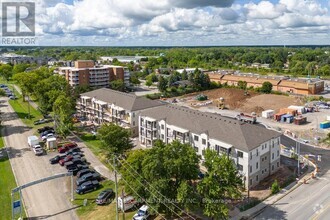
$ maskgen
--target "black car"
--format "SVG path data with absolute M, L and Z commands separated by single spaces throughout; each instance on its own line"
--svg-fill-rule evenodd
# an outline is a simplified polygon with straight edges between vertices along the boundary
M 102 191 L 101 191 L 98 196 L 96 200 L 96 204 L 100 205 L 107 204 L 110 202 L 110 198 L 114 195 L 114 193 L 112 189 L 106 189 Z
M 64 153 L 67 155 L 71 155 L 69 154 L 73 155 L 73 153 L 79 153 L 83 155 L 83 154 L 80 149 L 81 148 L 76 147 L 74 148 L 73 148 L 69 150 L 66 152 Z
M 68 172 L 72 172 L 74 176 L 79 172 L 79 168 L 78 170 L 77 166 L 71 166 L 68 168 L 67 169 Z
M 88 192 L 95 191 L 98 187 L 99 189 L 100 185 L 98 181 L 96 180 L 92 180 L 94 181 L 89 181 L 85 182 L 79 186 L 77 187 L 76 192 L 76 193 L 81 194 L 83 194 Z
M 54 132 L 54 129 L 52 127 L 46 126 L 42 128 L 40 128 L 38 129 L 38 133 L 40 133 L 40 134 L 46 131 L 50 130 Z
M 77 179 L 76 182 L 77 186 L 78 186 L 84 183 L 85 182 L 95 180 L 100 180 L 101 177 L 99 173 L 88 173 L 84 175 Z
M 89 169 L 89 165 L 87 164 L 78 164 L 77 167 L 79 171 L 85 169 Z
M 88 169 L 89 166 L 85 164 L 75 164 L 71 162 L 67 162 L 66 165 L 66 167 L 68 172 L 72 172 L 75 177 L 79 171 L 83 169 Z
M 64 158 L 65 158 L 66 155 L 58 155 L 54 157 L 49 160 L 50 162 L 50 164 L 55 164 L 59 162 L 59 160 L 60 160 Z
M 96 171 L 89 169 L 83 169 L 79 171 L 77 175 L 78 179 L 79 178 L 88 173 L 93 173 Z
M 50 133 L 54 134 L 54 130 L 47 130 L 43 132 L 40 134 L 40 137 L 42 137 L 48 134 L 52 134 Z

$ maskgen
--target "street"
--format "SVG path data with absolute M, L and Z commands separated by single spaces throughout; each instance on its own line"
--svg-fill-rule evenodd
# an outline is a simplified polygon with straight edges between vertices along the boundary
M 317 164 L 320 168 L 320 172 L 315 180 L 311 180 L 308 184 L 304 184 L 299 187 L 277 202 L 275 204 L 264 209 L 261 214 L 255 217 L 255 219 L 287 219 L 291 220 L 310 219 L 316 220 L 317 219 L 329 219 L 330 213 L 330 174 L 329 167 L 330 169 L 330 151 L 309 146 L 305 144 L 301 144 L 301 154 L 307 154 L 322 155 L 322 160 Z M 295 141 L 285 136 L 281 136 L 281 143 L 287 147 L 296 146 Z
M 4 127 L 5 127 L 3 132 L 5 144 L 7 146 L 12 167 L 18 185 L 29 183 L 29 182 L 64 172 L 57 166 L 51 166 L 48 161 L 49 157 L 44 156 L 36 157 L 27 144 L 27 137 L 33 134 L 31 129 L 25 126 L 8 103 L 6 98 L 0 98 L 3 123 Z M 22 192 L 24 202 L 27 214 L 30 219 L 61 219 L 65 220 L 78 219 L 78 218 L 70 201 L 70 183 L 69 178 L 60 178 L 26 188 Z

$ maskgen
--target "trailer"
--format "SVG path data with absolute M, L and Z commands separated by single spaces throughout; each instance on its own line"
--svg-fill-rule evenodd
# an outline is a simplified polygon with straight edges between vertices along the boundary
M 321 129 L 325 129 L 330 128 L 330 121 L 325 121 L 320 123 L 320 127 Z
M 37 145 L 39 145 L 39 140 L 37 136 L 29 136 L 28 139 L 28 144 L 31 148 Z
M 274 115 L 274 110 L 266 110 L 262 112 L 262 117 L 265 118 L 272 118 Z
M 237 115 L 236 114 L 236 119 L 240 121 L 242 121 L 253 124 L 256 123 L 257 120 L 256 113 L 253 112 L 251 115 L 243 114 L 245 113 L 241 113 Z

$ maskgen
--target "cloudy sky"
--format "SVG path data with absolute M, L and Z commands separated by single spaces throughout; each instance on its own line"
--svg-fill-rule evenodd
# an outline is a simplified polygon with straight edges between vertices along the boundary
M 330 44 L 330 0 L 270 0 L 266 1 L 254 0 L 249 1 L 237 0 L 36 0 L 36 30 L 40 45 L 84 45 L 127 46 L 192 46 L 215 45 L 279 45 L 302 44 Z

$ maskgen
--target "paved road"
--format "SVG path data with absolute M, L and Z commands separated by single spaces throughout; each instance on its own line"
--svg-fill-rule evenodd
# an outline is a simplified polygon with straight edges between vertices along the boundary
M 315 180 L 310 181 L 309 183 L 301 186 L 282 199 L 277 202 L 273 205 L 268 207 L 259 215 L 254 218 L 257 219 L 282 219 L 297 220 L 304 219 L 329 219 L 330 213 L 330 170 L 330 151 L 309 146 L 305 144 L 301 144 L 301 153 L 303 154 L 308 153 L 322 155 L 322 161 L 318 163 L 320 170 L 319 177 Z M 287 137 L 283 136 L 281 140 L 282 144 L 288 147 L 295 146 L 295 141 Z
M 59 167 L 49 165 L 48 157 L 43 156 L 39 157 L 36 157 L 27 145 L 27 137 L 32 135 L 32 131 L 27 127 L 21 121 L 8 103 L 6 98 L 0 98 L 0 105 L 5 127 L 3 131 L 4 135 L 5 144 L 8 148 L 12 167 L 18 185 L 20 185 L 49 176 L 64 172 Z M 62 178 L 26 188 L 22 191 L 25 205 L 28 216 L 32 219 L 49 219 L 74 220 L 78 218 L 70 201 L 69 178 Z

